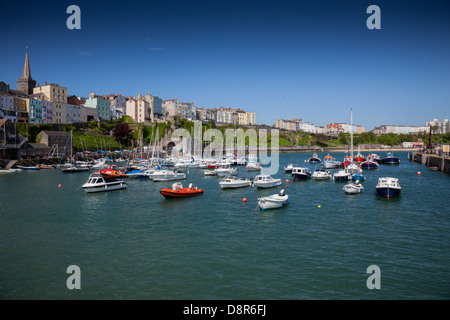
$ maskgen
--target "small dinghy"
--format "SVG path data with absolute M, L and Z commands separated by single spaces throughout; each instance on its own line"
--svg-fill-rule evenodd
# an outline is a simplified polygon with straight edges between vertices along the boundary
M 259 207 L 263 210 L 279 208 L 288 203 L 289 196 L 285 194 L 285 190 L 281 190 L 279 194 L 275 194 L 270 196 L 258 198 L 257 201 Z
M 350 194 L 356 194 L 360 193 L 364 190 L 363 186 L 359 183 L 359 181 L 358 179 L 355 183 L 351 183 L 344 186 L 342 189 L 345 193 Z
M 172 189 L 164 188 L 161 189 L 160 192 L 164 197 L 168 199 L 173 198 L 177 198 L 186 197 L 203 194 L 203 189 L 199 189 L 191 184 L 189 184 L 188 188 L 183 188 L 182 183 L 178 182 L 172 185 Z

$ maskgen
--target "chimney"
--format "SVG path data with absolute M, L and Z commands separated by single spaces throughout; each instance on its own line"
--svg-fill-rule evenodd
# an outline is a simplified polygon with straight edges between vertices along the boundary
M 47 86 L 47 82 L 44 82 L 44 85 Z

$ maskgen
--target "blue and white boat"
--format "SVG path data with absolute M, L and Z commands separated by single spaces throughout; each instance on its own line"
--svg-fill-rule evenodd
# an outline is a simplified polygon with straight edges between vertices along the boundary
M 372 169 L 378 169 L 379 165 L 377 161 L 375 159 L 373 155 L 369 155 L 367 158 L 367 160 L 361 163 L 360 166 L 363 169 L 369 170 Z
M 294 167 L 291 174 L 294 180 L 305 180 L 311 177 L 311 173 L 307 168 L 301 167 Z
M 376 186 L 376 190 L 378 194 L 384 197 L 390 198 L 391 197 L 395 197 L 399 195 L 401 191 L 401 187 L 397 178 L 387 177 L 383 177 L 378 179 L 378 183 Z
M 353 173 L 352 180 L 355 181 L 364 181 L 365 179 L 364 175 L 363 175 L 360 173 L 355 173 L 354 175 Z
M 394 156 L 392 153 L 388 153 L 386 157 L 382 159 L 382 163 L 385 164 L 400 164 L 400 160 L 399 158 Z

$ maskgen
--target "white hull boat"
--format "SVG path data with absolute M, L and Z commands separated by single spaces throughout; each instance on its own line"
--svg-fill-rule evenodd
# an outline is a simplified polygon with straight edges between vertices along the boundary
M 214 176 L 216 175 L 216 171 L 214 170 L 204 170 L 204 175 L 207 176 Z
M 216 175 L 219 176 L 223 176 L 236 175 L 237 173 L 237 168 L 232 168 L 230 164 L 222 164 L 218 167 L 220 168 L 215 169 Z
M 227 177 L 220 182 L 219 184 L 223 190 L 224 189 L 239 188 L 247 187 L 251 186 L 252 182 L 252 181 L 245 178 L 240 179 L 236 177 L 232 176 L 228 177 Z
M 359 185 L 359 181 L 354 182 L 356 183 L 351 183 L 344 186 L 342 189 L 345 193 L 350 194 L 356 194 L 361 193 L 364 189 L 364 188 L 360 183 Z
M 259 207 L 263 210 L 280 208 L 281 207 L 289 202 L 289 196 L 285 195 L 284 190 L 281 190 L 279 194 L 275 194 L 270 196 L 258 198 L 257 201 Z
M 352 174 L 344 170 L 340 170 L 333 175 L 333 180 L 336 181 L 348 181 L 352 179 Z
M 149 178 L 156 182 L 161 181 L 170 181 L 186 179 L 186 174 L 179 172 L 174 171 L 160 170 L 161 171 L 157 171 L 149 176 Z
M 9 173 L 19 172 L 23 170 L 21 169 L 14 169 L 10 168 L 12 169 L 0 169 L 0 174 L 4 174 Z
M 332 177 L 330 172 L 323 169 L 317 169 L 312 173 L 311 178 L 314 180 L 328 180 Z
M 127 184 L 122 180 L 110 179 L 105 179 L 100 173 L 96 173 L 91 175 L 86 183 L 81 186 L 85 192 L 89 193 L 102 192 L 118 190 L 127 188 Z
M 281 179 L 277 179 L 273 178 L 269 175 L 257 175 L 253 181 L 253 186 L 257 187 L 258 188 L 270 188 L 280 186 L 282 182 Z

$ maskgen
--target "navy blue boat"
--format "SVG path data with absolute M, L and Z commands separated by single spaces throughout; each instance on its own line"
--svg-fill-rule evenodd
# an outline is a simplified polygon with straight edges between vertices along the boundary
M 400 159 L 398 157 L 394 157 L 392 153 L 388 153 L 387 157 L 383 158 L 382 161 L 383 164 L 400 164 Z
M 379 178 L 376 188 L 377 193 L 381 196 L 389 198 L 393 197 L 397 197 L 400 193 L 401 191 L 401 187 L 397 178 L 385 177 L 381 178 Z
M 305 180 L 311 177 L 311 173 L 308 169 L 300 167 L 294 167 L 291 174 L 294 180 Z

